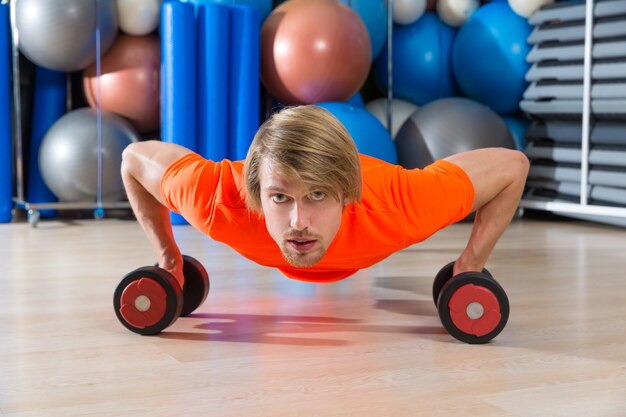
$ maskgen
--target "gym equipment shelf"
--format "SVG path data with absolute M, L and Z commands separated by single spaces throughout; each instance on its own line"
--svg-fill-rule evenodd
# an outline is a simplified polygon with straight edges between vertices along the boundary
M 626 80 L 626 0 L 583 0 L 575 2 L 563 2 L 543 7 L 528 20 L 535 28 L 527 40 L 534 45 L 526 60 L 534 65 L 526 76 L 531 83 L 520 104 L 521 109 L 535 119 L 525 134 L 530 142 L 526 152 L 532 164 L 525 195 L 520 204 L 522 208 L 548 211 L 576 218 L 626 226 Z
M 40 211 L 45 210 L 93 210 L 94 219 L 102 219 L 107 209 L 130 209 L 130 204 L 126 201 L 103 201 L 99 195 L 96 201 L 74 202 L 52 202 L 34 203 L 28 201 L 25 194 L 24 155 L 25 154 L 22 123 L 22 93 L 20 83 L 20 66 L 19 35 L 16 22 L 16 0 L 11 0 L 10 5 L 10 17 L 12 48 L 12 71 L 13 75 L 12 88 L 14 113 L 13 118 L 13 138 L 15 159 L 15 195 L 13 199 L 16 209 L 23 209 L 27 214 L 28 223 L 35 228 L 40 220 Z M 101 166 L 98 166 L 98 177 L 102 178 Z M 100 147 L 98 152 L 103 152 Z

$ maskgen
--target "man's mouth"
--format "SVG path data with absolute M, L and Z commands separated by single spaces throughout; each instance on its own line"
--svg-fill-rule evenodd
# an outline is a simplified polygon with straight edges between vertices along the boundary
M 308 251 L 313 248 L 317 241 L 315 240 L 298 238 L 296 239 L 288 239 L 287 242 L 292 248 L 299 252 L 304 252 Z

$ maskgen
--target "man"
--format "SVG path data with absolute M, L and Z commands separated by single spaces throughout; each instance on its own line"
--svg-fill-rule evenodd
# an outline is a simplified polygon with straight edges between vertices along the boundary
M 350 276 L 358 270 L 373 265 L 396 251 L 423 240 L 445 227 L 476 211 L 473 229 L 466 247 L 454 264 L 454 273 L 482 270 L 496 243 L 512 219 L 521 197 L 529 167 L 528 160 L 521 152 L 497 148 L 470 151 L 451 156 L 423 169 L 410 170 L 359 154 L 347 130 L 331 113 L 318 106 L 300 106 L 286 109 L 275 114 L 260 127 L 251 145 L 245 161 L 209 161 L 181 146 L 156 141 L 138 142 L 127 147 L 123 154 L 122 175 L 131 206 L 157 256 L 159 265 L 172 273 L 183 286 L 182 256 L 174 238 L 168 210 L 179 212 L 196 228 L 216 240 L 226 243 L 244 256 L 260 264 L 279 268 L 287 277 L 314 282 L 331 282 Z

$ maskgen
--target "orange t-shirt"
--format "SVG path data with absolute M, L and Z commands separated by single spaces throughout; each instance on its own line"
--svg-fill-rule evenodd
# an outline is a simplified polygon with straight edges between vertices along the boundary
M 288 277 L 310 282 L 332 282 L 348 277 L 357 271 L 377 263 L 397 251 L 427 238 L 439 230 L 467 216 L 473 204 L 474 188 L 468 176 L 461 168 L 447 161 L 438 161 L 423 169 L 408 170 L 372 157 L 361 155 L 363 190 L 361 202 L 349 204 L 344 210 L 340 229 L 323 257 L 315 266 L 298 269 L 287 262 L 266 228 L 264 216 L 247 210 L 245 199 L 245 182 L 243 176 L 243 161 L 209 161 L 192 152 L 180 158 L 167 168 L 161 181 L 161 193 L 167 207 L 183 216 L 192 225 L 215 240 L 225 243 L 245 257 L 262 265 L 275 267 Z

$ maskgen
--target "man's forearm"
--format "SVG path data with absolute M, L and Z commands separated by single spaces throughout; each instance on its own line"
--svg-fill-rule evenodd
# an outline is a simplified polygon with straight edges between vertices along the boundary
M 131 171 L 123 166 L 122 175 L 129 202 L 138 221 L 144 231 L 153 250 L 157 258 L 159 266 L 167 270 L 173 274 L 182 285 L 183 284 L 182 267 L 182 256 L 175 240 L 169 216 L 169 210 L 159 201 L 133 176 Z
M 518 207 L 520 196 L 523 190 L 523 181 L 518 181 L 512 183 L 498 194 L 496 197 L 477 210 L 471 234 L 466 247 L 456 262 L 454 269 L 455 274 L 467 271 L 481 271 L 484 267 L 496 244 L 510 223 Z
M 474 188 L 474 197 L 473 208 L 476 212 L 476 216 L 473 229 L 466 247 L 457 260 L 454 266 L 454 274 L 469 271 L 481 271 L 484 267 L 496 244 L 510 223 L 517 209 L 524 187 L 529 167 L 528 159 L 522 152 L 501 148 L 483 148 L 452 155 L 446 159 L 462 168 L 469 177 Z

